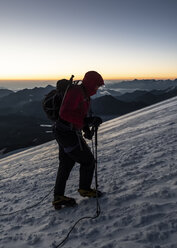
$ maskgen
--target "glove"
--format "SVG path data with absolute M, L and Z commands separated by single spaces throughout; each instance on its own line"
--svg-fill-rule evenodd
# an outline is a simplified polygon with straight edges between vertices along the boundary
M 92 128 L 91 131 L 88 125 L 84 127 L 83 130 L 84 134 L 84 138 L 91 140 L 94 134 L 94 130 Z
M 97 127 L 101 124 L 102 124 L 102 119 L 99 117 L 96 116 L 94 117 L 93 118 L 92 126 Z
M 84 123 L 89 126 L 96 127 L 97 127 L 102 123 L 102 119 L 99 117 L 96 116 L 92 117 L 87 117 L 84 119 Z

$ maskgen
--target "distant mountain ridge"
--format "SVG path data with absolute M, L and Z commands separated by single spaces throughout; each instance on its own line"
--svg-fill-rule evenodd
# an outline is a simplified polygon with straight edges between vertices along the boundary
M 141 80 L 133 79 L 135 80 L 127 81 L 123 81 L 116 84 L 114 83 L 110 83 L 110 86 L 113 88 L 117 88 L 122 89 L 127 88 L 125 89 L 130 89 L 149 90 L 164 90 L 171 87 L 177 87 L 177 79 L 171 80 L 164 80 L 146 79 Z
M 54 89 L 54 87 L 49 85 L 48 86 L 44 88 L 42 87 L 36 87 L 32 89 L 24 89 L 16 92 L 10 93 L 12 94 L 7 95 L 0 99 L 0 108 L 3 108 L 5 104 L 6 107 L 11 107 L 14 105 L 19 106 L 29 102 L 36 101 L 40 101 L 43 99 L 44 95 L 48 93 L 50 90 Z
M 44 132 L 52 129 L 40 126 L 40 124 L 52 124 L 50 120 L 47 119 L 42 107 L 42 100 L 46 94 L 55 87 L 49 85 L 44 88 L 42 87 L 30 89 L 26 89 L 15 92 L 7 91 L 7 95 L 0 97 L 0 151 L 7 152 L 14 150 L 14 149 L 26 147 L 40 144 L 53 139 L 53 136 L 49 133 Z M 112 89 L 107 86 L 97 92 L 96 98 L 92 98 L 92 108 L 93 114 L 101 116 L 104 120 L 108 120 L 131 112 L 172 97 L 177 96 L 177 87 L 171 86 L 162 90 L 153 90 L 149 91 L 141 90 L 136 90 L 131 93 L 120 94 L 117 90 Z
M 127 113 L 134 111 L 143 107 L 148 106 L 142 102 L 127 102 L 121 101 L 110 95 L 106 95 L 101 97 L 100 97 L 93 100 L 92 103 L 92 110 L 95 114 L 102 115 L 113 115 L 120 116 Z
M 0 89 L 0 98 L 3 97 L 7 96 L 12 93 L 15 93 L 11 90 L 5 89 Z
M 160 90 L 144 91 L 137 90 L 132 93 L 126 93 L 120 96 L 117 96 L 116 98 L 121 101 L 128 102 L 133 102 L 131 101 L 138 102 L 144 102 L 144 103 L 149 105 L 160 101 L 165 100 L 169 98 L 173 97 L 177 95 L 177 87 L 173 87 L 175 88 L 169 88 L 164 90 Z

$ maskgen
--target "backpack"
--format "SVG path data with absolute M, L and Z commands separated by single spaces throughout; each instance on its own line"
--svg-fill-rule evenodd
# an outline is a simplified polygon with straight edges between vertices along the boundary
M 77 82 L 73 82 L 73 76 L 74 78 L 73 74 L 70 79 L 71 80 L 64 79 L 57 81 L 56 89 L 53 90 L 48 93 L 44 98 L 42 102 L 43 109 L 49 120 L 50 119 L 51 121 L 55 121 L 59 119 L 59 111 L 62 104 L 64 98 L 70 86 L 79 83 Z

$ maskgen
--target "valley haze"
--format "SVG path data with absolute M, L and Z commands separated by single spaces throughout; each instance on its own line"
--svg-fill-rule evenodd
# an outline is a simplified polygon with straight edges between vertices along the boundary
M 4 89 L 0 89 L 0 137 L 1 135 L 0 144 L 0 158 L 4 154 L 14 150 L 38 145 L 51 140 L 54 138 L 50 127 L 51 121 L 47 119 L 42 107 L 42 101 L 45 95 L 54 88 L 55 82 L 53 86 L 47 84 L 52 82 L 46 82 L 47 87 L 41 87 L 27 88 L 15 91 Z M 114 118 L 148 106 L 175 96 L 177 96 L 177 80 L 135 80 L 131 81 L 125 81 L 117 83 L 114 81 L 105 81 L 105 86 L 100 88 L 97 93 L 97 94 L 92 97 L 91 106 L 94 115 L 102 116 L 103 121 L 109 120 Z M 38 83 L 34 82 L 35 86 Z M 43 84 L 45 82 L 39 82 Z
M 51 85 L 55 86 L 57 81 L 62 78 L 58 78 L 60 79 L 52 80 L 0 80 L 0 88 L 4 88 L 9 89 L 15 91 L 21 90 L 26 88 L 31 89 L 35 87 L 46 87 L 47 85 Z M 143 85 L 144 89 L 146 89 L 146 85 L 151 84 L 151 89 L 153 89 L 157 83 L 158 81 L 158 89 L 161 89 L 161 85 L 160 84 L 164 85 L 164 84 L 168 85 L 170 83 L 177 81 L 177 79 L 138 79 L 130 80 L 126 79 L 128 80 L 105 80 L 105 84 L 108 85 L 114 85 L 114 87 L 119 88 L 126 88 L 127 92 L 128 91 L 128 87 L 131 85 L 132 88 L 136 88 L 135 83 L 136 82 L 140 84 L 141 82 Z M 128 86 L 126 85 L 129 84 Z M 121 85 L 122 83 L 122 87 Z M 154 83 L 154 87 L 153 85 Z

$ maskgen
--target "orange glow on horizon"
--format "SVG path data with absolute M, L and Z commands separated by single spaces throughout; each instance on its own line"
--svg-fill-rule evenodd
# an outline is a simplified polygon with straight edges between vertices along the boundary
M 104 79 L 105 80 L 132 80 L 136 79 L 140 80 L 147 79 L 166 80 L 168 79 L 173 80 L 177 78 L 177 73 L 176 75 L 172 74 L 158 73 L 148 74 L 136 73 L 131 75 L 131 74 L 124 75 L 114 74 L 108 74 L 100 72 L 97 70 L 102 76 Z M 71 76 L 71 74 L 63 74 L 61 75 L 37 75 L 15 76 L 8 76 L 0 77 L 0 81 L 21 81 L 25 80 L 26 81 L 30 80 L 49 81 L 58 80 L 62 78 L 68 78 L 68 80 Z M 76 74 L 74 79 L 77 80 L 82 80 L 82 77 L 83 79 L 85 73 L 83 74 Z

